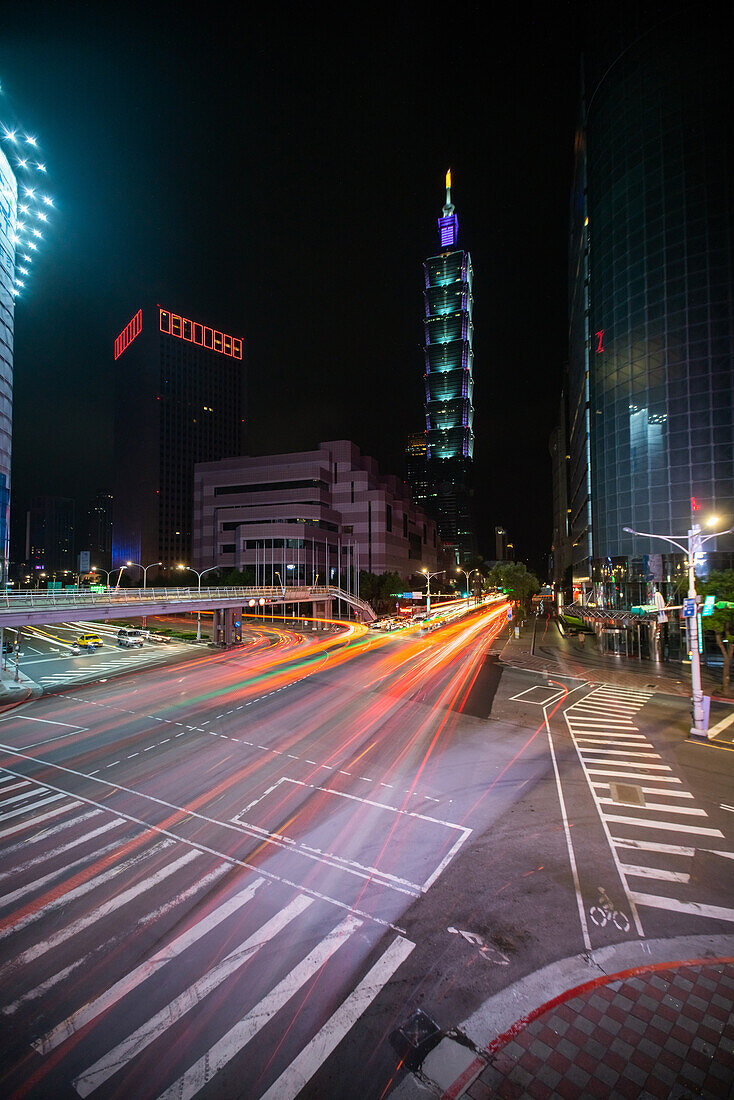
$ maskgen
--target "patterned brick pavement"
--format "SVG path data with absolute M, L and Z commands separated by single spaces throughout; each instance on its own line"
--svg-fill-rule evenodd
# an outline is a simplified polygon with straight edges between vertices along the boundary
M 475 1100 L 531 1098 L 665 1098 L 669 1100 L 734 1096 L 734 959 L 653 965 L 598 979 L 554 999 L 488 1045 L 489 1062 L 465 1092 L 461 1088 L 448 1090 L 445 1096 L 465 1096 Z

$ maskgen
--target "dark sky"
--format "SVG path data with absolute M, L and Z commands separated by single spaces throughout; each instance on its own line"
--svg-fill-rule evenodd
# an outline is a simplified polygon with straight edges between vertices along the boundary
M 484 553 L 494 556 L 488 533 L 497 522 L 506 525 L 520 555 L 541 568 L 549 546 L 551 521 L 548 434 L 554 424 L 566 347 L 566 244 L 583 4 L 528 4 L 489 19 L 487 4 L 364 6 L 358 14 L 343 7 L 243 4 L 222 17 L 220 7 L 148 6 L 29 3 L 5 8 L 0 46 L 0 117 L 39 135 L 57 213 L 16 316 L 13 523 L 21 526 L 29 495 L 43 492 L 86 499 L 112 485 L 111 393 L 114 337 L 141 305 L 157 302 L 245 339 L 250 395 L 250 451 L 305 449 L 326 438 L 351 438 L 387 472 L 402 474 L 404 437 L 422 426 L 421 261 L 437 250 L 436 221 L 444 200 L 444 173 L 451 165 L 462 247 L 470 249 L 474 266 L 476 500 Z

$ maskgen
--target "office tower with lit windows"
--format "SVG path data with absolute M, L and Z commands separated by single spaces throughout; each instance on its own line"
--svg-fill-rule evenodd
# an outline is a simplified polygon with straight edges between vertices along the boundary
M 426 432 L 419 432 L 409 435 L 405 450 L 406 479 L 409 485 L 413 502 L 425 508 L 428 495 L 427 451 Z
M 15 256 L 17 216 L 17 186 L 15 176 L 4 153 L 0 148 L 0 547 L 2 579 L 6 578 L 9 549 L 9 527 L 11 464 L 13 354 L 14 340 Z
M 428 488 L 426 506 L 436 519 L 443 546 L 458 563 L 470 555 L 474 548 L 471 511 L 471 480 L 474 442 L 473 425 L 473 299 L 472 295 L 473 273 L 470 254 L 457 248 L 458 220 L 451 198 L 451 171 L 446 176 L 446 202 L 438 222 L 440 252 L 424 261 L 424 312 L 425 402 Z
M 116 389 L 115 416 L 115 477 L 113 511 L 112 567 L 131 561 L 144 566 L 160 561 L 166 566 L 190 563 L 192 550 L 192 519 L 195 464 L 236 456 L 245 452 L 246 386 L 242 338 L 225 333 L 160 306 L 139 309 L 114 341 Z
M 672 597 L 682 559 L 669 545 L 630 534 L 625 529 L 684 537 L 692 522 L 691 498 L 700 505 L 702 519 L 715 512 L 723 529 L 734 525 L 734 228 L 731 119 L 732 83 L 730 59 L 716 32 L 716 22 L 687 5 L 674 5 L 663 13 L 636 10 L 634 25 L 601 12 L 585 53 L 581 122 L 576 139 L 576 171 L 571 206 L 568 407 L 570 529 L 573 558 L 567 593 L 616 606 L 646 603 L 647 587 L 658 583 Z M 696 569 L 729 566 L 734 545 L 732 535 L 711 540 Z

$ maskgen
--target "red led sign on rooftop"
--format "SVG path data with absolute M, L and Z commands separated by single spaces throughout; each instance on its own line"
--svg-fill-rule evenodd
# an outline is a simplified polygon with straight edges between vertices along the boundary
M 186 340 L 215 351 L 242 360 L 242 340 L 194 322 L 160 308 L 159 313 L 159 323 L 161 332 Z
M 139 310 L 132 319 L 116 338 L 114 348 L 114 356 L 115 360 L 122 354 L 129 345 L 142 330 L 142 310 Z

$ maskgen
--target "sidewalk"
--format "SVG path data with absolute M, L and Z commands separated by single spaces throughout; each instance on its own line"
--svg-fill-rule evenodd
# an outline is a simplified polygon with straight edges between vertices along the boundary
M 15 680 L 15 671 L 14 666 L 6 669 L 0 669 L 0 707 L 9 704 L 16 704 L 30 698 L 39 696 L 43 693 L 41 687 L 22 672 L 18 673 L 18 681 Z
M 554 620 L 538 619 L 536 625 L 535 644 L 533 648 L 533 621 L 526 621 L 517 639 L 514 635 L 514 623 L 500 633 L 489 651 L 498 656 L 505 664 L 544 674 L 573 677 L 595 683 L 613 683 L 621 687 L 651 689 L 670 694 L 690 696 L 690 669 L 678 662 L 656 662 L 617 655 L 599 653 L 594 637 L 587 635 L 583 647 L 576 638 L 562 637 Z M 701 671 L 703 690 L 706 695 L 717 695 L 721 688 L 721 679 L 704 667 Z
M 414 1100 L 438 1095 L 444 1100 L 504 1098 L 661 1097 L 667 1098 L 730 1097 L 734 1086 L 734 935 L 651 941 L 633 941 L 548 966 L 492 998 L 427 1056 L 417 1075 L 405 1079 L 392 1095 L 393 1100 Z

